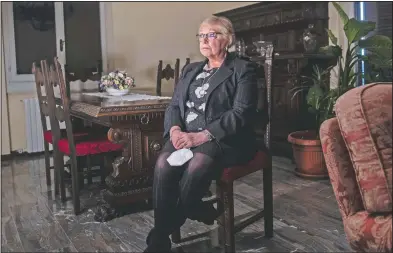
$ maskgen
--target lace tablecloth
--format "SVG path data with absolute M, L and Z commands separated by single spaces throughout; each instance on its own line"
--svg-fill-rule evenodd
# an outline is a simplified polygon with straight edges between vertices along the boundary
M 104 92 L 91 92 L 87 93 L 83 93 L 83 95 L 95 96 L 98 97 L 107 98 L 111 100 L 112 101 L 131 101 L 150 100 L 164 100 L 171 99 L 171 97 L 155 96 L 145 94 L 131 93 L 128 94 L 123 96 L 111 96 Z

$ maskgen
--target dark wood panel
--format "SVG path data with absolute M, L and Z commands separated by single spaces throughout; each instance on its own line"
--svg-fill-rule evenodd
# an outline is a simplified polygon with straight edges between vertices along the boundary
M 378 34 L 384 35 L 389 37 L 392 38 L 392 3 L 391 1 L 385 2 L 381 2 L 379 1 L 375 4 L 377 4 L 377 30 Z

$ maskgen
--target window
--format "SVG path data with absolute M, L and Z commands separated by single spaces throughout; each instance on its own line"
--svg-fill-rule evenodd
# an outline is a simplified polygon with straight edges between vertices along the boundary
M 359 20 L 366 20 L 365 13 L 365 5 L 368 3 L 364 2 L 355 2 L 355 17 Z M 363 76 L 365 72 L 365 64 L 362 60 L 358 66 L 358 70 L 361 74 L 358 79 L 358 86 L 366 84 L 365 83 L 365 79 Z M 361 55 L 365 55 L 365 51 L 364 49 L 360 49 L 360 53 Z
M 56 54 L 56 44 L 55 21 L 55 17 L 54 2 L 13 2 L 13 18 L 15 42 L 16 72 L 17 75 L 26 74 L 31 74 L 32 61 L 38 64 L 41 59 L 52 59 Z
M 384 35 L 392 38 L 392 2 L 381 2 L 355 2 L 355 17 L 360 20 L 365 20 L 372 21 L 376 23 L 376 27 L 375 32 L 377 34 Z M 363 61 L 362 61 L 358 67 L 359 71 L 363 74 L 367 71 L 367 67 Z M 358 85 L 364 85 L 367 81 L 361 76 L 358 81 Z M 383 71 L 385 77 L 389 78 L 391 75 L 391 70 Z M 360 52 L 363 56 L 366 53 L 364 49 L 360 49 Z

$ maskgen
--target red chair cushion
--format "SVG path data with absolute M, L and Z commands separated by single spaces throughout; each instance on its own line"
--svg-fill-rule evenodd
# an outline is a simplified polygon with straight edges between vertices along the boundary
M 43 134 L 44 136 L 44 140 L 47 142 L 52 144 L 52 134 L 50 130 L 49 131 L 45 131 Z
M 119 144 L 115 144 L 109 141 L 106 137 L 103 137 L 99 139 L 85 140 L 78 142 L 75 143 L 76 149 L 76 156 L 83 156 L 97 154 L 104 153 L 121 150 L 123 146 L 123 145 Z M 59 150 L 63 153 L 67 155 L 70 155 L 69 143 L 68 139 L 64 138 L 59 141 Z
M 225 182 L 232 182 L 237 179 L 240 178 L 257 171 L 263 169 L 267 168 L 270 164 L 270 157 L 267 153 L 262 151 L 258 151 L 254 158 L 251 161 L 244 165 L 240 165 L 232 167 L 226 168 L 224 170 L 221 177 L 221 180 Z
M 44 135 L 44 141 L 48 142 L 48 143 L 52 144 L 53 142 L 52 132 L 49 130 L 47 131 L 45 131 L 43 135 Z M 74 137 L 86 136 L 89 134 L 87 133 L 82 132 L 80 133 L 74 133 Z M 65 130 L 63 129 L 60 131 L 62 132 L 61 135 L 64 136 L 65 134 Z

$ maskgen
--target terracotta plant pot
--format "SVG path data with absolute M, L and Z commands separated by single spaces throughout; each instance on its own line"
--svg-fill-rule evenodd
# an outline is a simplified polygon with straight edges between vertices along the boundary
M 328 174 L 323 154 L 321 143 L 319 139 L 316 139 L 316 135 L 315 131 L 299 131 L 289 134 L 288 140 L 291 144 L 292 142 L 293 154 L 296 165 L 295 174 L 299 176 L 304 178 L 317 179 L 321 179 L 328 178 Z

